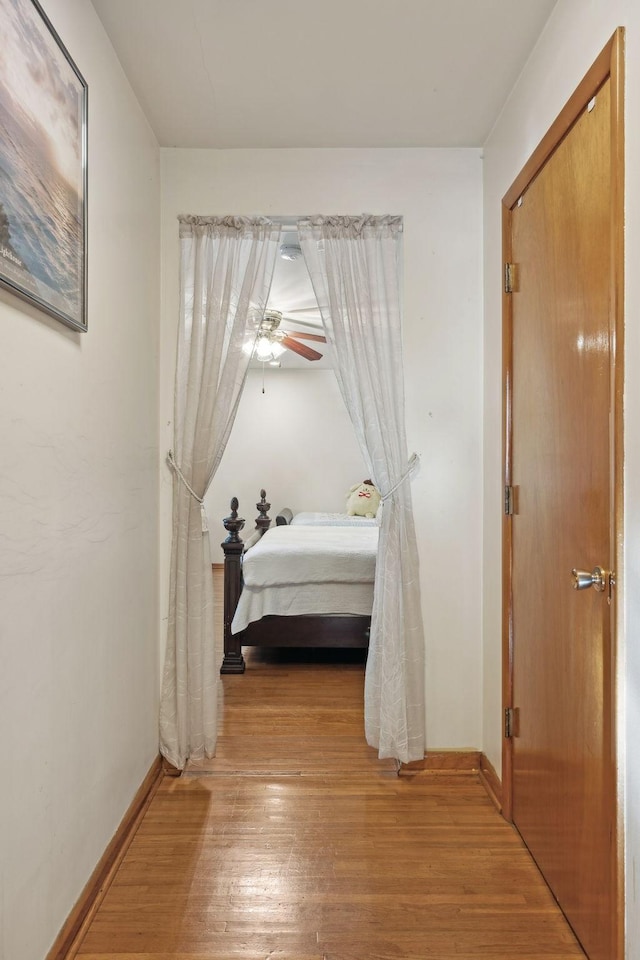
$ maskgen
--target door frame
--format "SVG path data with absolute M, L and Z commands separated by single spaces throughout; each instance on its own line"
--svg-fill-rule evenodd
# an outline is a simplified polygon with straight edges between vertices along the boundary
M 622 622 L 623 580 L 623 392 L 624 376 L 623 356 L 624 332 L 624 28 L 620 27 L 615 32 L 563 108 L 502 199 L 502 244 L 503 266 L 511 262 L 512 211 L 518 200 L 576 121 L 588 103 L 607 79 L 611 79 L 611 170 L 612 210 L 610 244 L 611 265 L 610 328 L 612 336 L 611 365 L 611 398 L 613 440 L 610 455 L 612 503 L 611 518 L 611 538 L 614 545 L 616 578 L 615 599 L 612 609 L 611 719 L 614 740 L 613 749 L 617 764 L 617 622 Z M 502 534 L 502 701 L 505 721 L 502 754 L 502 814 L 512 822 L 513 806 L 513 738 L 507 735 L 507 711 L 514 709 L 513 690 L 512 556 L 512 518 L 504 509 Z M 505 492 L 512 483 L 512 298 L 504 282 L 502 297 L 502 383 L 503 387 L 502 460 Z M 617 910 L 617 957 L 624 956 L 624 887 L 622 843 L 623 839 L 622 805 L 620 801 L 620 779 L 616 776 L 616 835 L 613 842 L 616 855 L 613 880 Z

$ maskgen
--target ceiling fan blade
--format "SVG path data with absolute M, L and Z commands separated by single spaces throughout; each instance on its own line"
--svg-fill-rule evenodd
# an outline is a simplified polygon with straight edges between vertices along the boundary
M 304 339 L 313 341 L 326 343 L 327 341 L 325 337 L 320 335 L 298 331 L 286 331 L 286 335 L 293 338 L 298 339 Z
M 304 344 L 303 344 L 288 336 L 284 336 L 280 342 L 284 346 L 290 350 L 311 361 L 320 359 L 322 354 Z

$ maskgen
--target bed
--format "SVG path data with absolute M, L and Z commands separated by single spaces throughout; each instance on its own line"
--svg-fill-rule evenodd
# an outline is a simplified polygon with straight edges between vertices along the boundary
M 245 521 L 238 516 L 238 500 L 231 500 L 231 515 L 223 521 L 229 535 L 222 544 L 224 552 L 224 656 L 221 668 L 223 674 L 245 672 L 242 646 L 277 647 L 313 647 L 366 648 L 368 644 L 379 527 L 376 520 L 349 517 L 344 514 L 310 513 L 292 514 L 290 510 L 281 510 L 274 525 L 268 516 L 269 505 L 262 490 L 255 530 L 245 543 L 240 536 Z

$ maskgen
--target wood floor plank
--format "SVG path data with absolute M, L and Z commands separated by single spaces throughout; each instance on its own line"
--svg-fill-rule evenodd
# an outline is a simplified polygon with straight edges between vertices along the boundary
M 380 761 L 364 741 L 362 730 L 363 660 L 353 653 L 334 664 L 324 651 L 319 663 L 291 652 L 288 659 L 249 652 L 247 674 L 224 677 L 219 747 L 215 758 L 161 784 L 76 954 L 78 960 L 358 960 L 582 960 L 584 955 L 515 831 L 499 816 L 475 774 L 448 773 L 398 777 L 394 761 Z

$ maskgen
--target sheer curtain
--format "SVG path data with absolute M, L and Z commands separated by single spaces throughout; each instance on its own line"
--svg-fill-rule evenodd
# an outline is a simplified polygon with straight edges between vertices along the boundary
M 417 549 L 409 479 L 418 461 L 414 454 L 408 462 L 404 414 L 404 392 L 399 271 L 399 254 L 402 225 L 401 217 L 312 217 L 298 222 L 299 237 L 327 334 L 335 352 L 336 373 L 368 470 L 384 499 L 375 582 L 373 613 L 365 685 L 365 730 L 368 743 L 378 748 L 380 758 L 392 757 L 405 762 L 425 757 L 424 648 Z
M 256 322 L 264 313 L 279 243 L 280 227 L 262 218 L 180 217 L 181 268 L 180 310 L 175 402 L 174 449 L 167 458 L 174 471 L 173 500 L 173 530 L 168 633 L 160 711 L 160 747 L 163 757 L 180 770 L 188 761 L 213 756 L 216 742 L 217 670 L 215 659 L 212 577 L 208 535 L 202 501 L 221 460 L 235 417 L 251 357 L 242 347 L 257 332 Z

